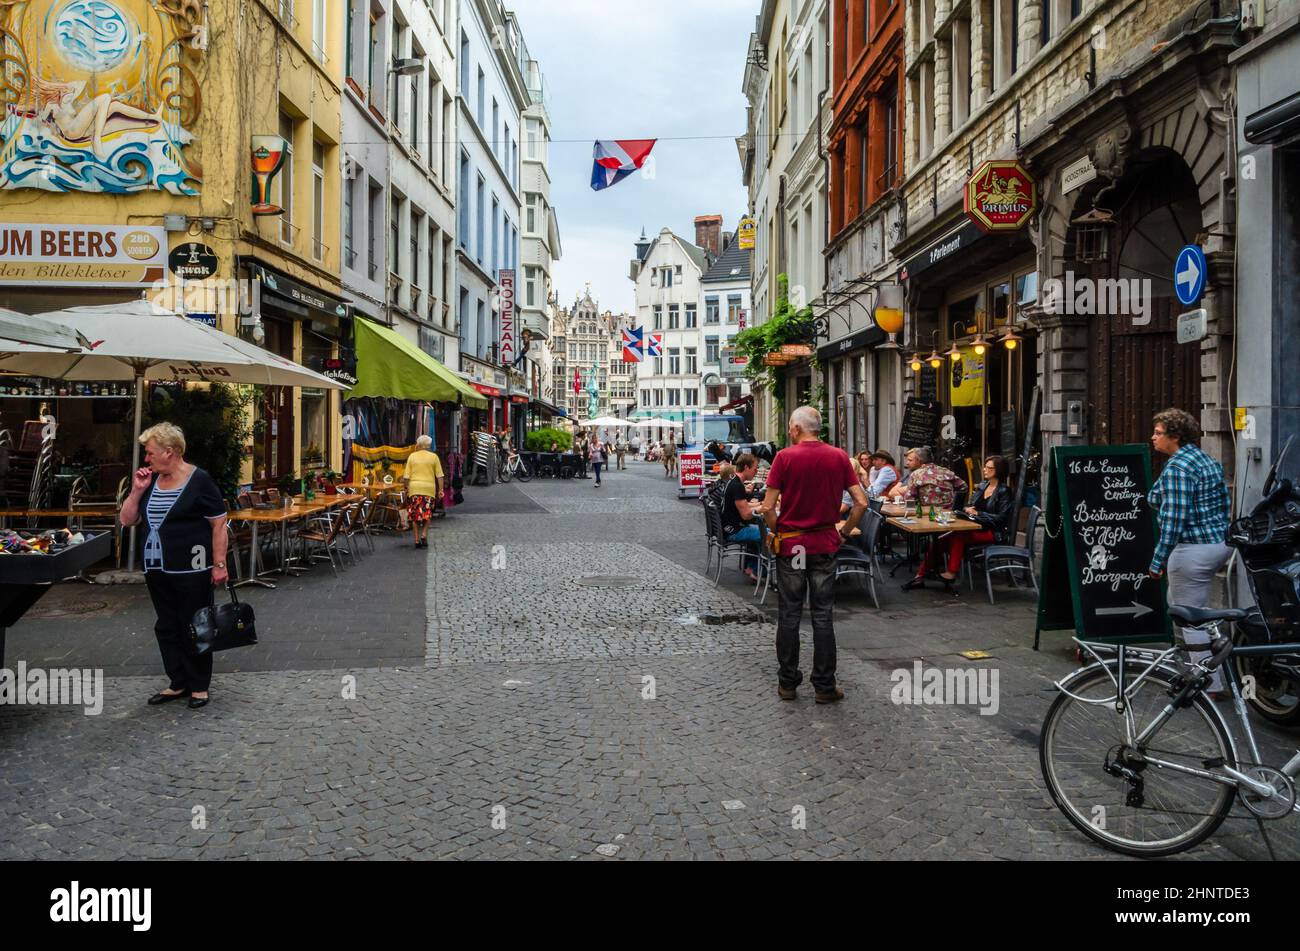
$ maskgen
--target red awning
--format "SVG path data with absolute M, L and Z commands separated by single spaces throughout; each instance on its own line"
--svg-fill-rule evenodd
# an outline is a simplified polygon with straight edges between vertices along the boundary
M 504 395 L 501 390 L 495 387 L 471 381 L 470 385 L 481 394 L 496 398 L 500 398 Z
M 722 412 L 746 405 L 747 404 L 752 404 L 753 400 L 753 395 L 746 395 L 721 407 L 719 411 Z

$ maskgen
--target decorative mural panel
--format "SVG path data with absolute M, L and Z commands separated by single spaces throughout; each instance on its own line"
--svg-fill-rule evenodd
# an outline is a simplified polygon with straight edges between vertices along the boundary
M 197 195 L 202 169 L 185 156 L 202 103 L 195 70 L 207 44 L 202 0 L 0 0 L 0 188 L 74 192 L 127 193 L 159 189 L 180 195 Z

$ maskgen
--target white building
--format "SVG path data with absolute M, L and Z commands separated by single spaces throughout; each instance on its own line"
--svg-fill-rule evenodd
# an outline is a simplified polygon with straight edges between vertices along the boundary
M 744 377 L 744 362 L 736 363 L 732 342 L 737 334 L 749 324 L 751 312 L 751 250 L 741 250 L 733 232 L 722 235 L 722 254 L 701 278 L 701 304 L 702 324 L 700 329 L 701 381 L 703 388 L 703 410 L 707 413 L 717 412 L 751 395 L 749 384 Z
M 608 339 L 607 359 L 608 364 L 607 388 L 602 394 L 601 415 L 610 415 L 626 419 L 635 414 L 637 407 L 637 361 L 623 361 L 622 331 L 636 328 L 638 324 L 635 314 L 614 314 L 608 311 L 601 317 L 607 329 Z
M 713 263 L 709 252 L 676 236 L 670 229 L 664 228 L 652 242 L 643 236 L 637 245 L 637 257 L 631 262 L 630 277 L 634 281 L 637 319 L 648 339 L 651 334 L 662 335 L 662 351 L 659 357 L 647 356 L 638 369 L 639 412 L 680 422 L 701 411 L 703 404 L 701 377 L 701 324 L 702 278 Z M 707 216 L 711 226 L 717 216 Z
M 454 190 L 455 68 L 453 36 L 456 5 L 452 0 L 344 0 L 345 80 L 343 111 L 342 281 L 359 312 L 389 324 L 434 357 L 456 366 L 456 316 L 450 304 L 454 285 Z
M 527 399 L 521 377 L 514 381 L 500 359 L 501 333 L 499 287 L 501 271 L 519 269 L 520 178 L 520 135 L 522 112 L 530 103 L 521 66 L 522 43 L 515 18 L 496 0 L 459 0 L 458 77 L 458 146 L 456 151 L 457 261 L 456 313 L 460 330 L 460 372 L 491 400 L 488 423 L 494 430 L 506 426 L 512 392 L 517 387 Z
M 523 211 L 520 260 L 522 265 L 516 297 L 520 328 L 528 330 L 534 343 L 527 354 L 523 369 L 531 396 L 553 404 L 555 400 L 544 394 L 551 374 L 551 349 L 545 344 L 551 333 L 553 287 L 552 278 L 554 264 L 562 256 L 558 221 L 550 202 L 550 180 L 548 168 L 550 125 L 543 74 L 537 61 L 526 57 L 524 73 L 530 102 L 523 114 L 523 147 L 521 177 Z

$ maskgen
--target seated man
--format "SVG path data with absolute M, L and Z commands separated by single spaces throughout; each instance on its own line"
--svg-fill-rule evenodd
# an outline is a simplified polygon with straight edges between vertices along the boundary
M 758 466 L 757 459 L 749 453 L 740 453 L 733 462 L 734 474 L 727 482 L 723 490 L 721 518 L 725 542 L 743 542 L 756 553 L 761 539 L 761 532 L 756 520 L 764 511 L 761 503 L 751 501 L 746 483 L 755 477 Z M 757 576 L 752 568 L 745 566 L 742 571 L 751 580 L 757 580 Z
M 909 471 L 908 479 L 891 486 L 888 494 L 891 499 L 901 499 L 908 502 L 915 502 L 919 496 L 920 502 L 924 507 L 935 506 L 951 510 L 956 492 L 966 492 L 967 483 L 951 471 L 934 463 L 931 450 L 925 446 L 908 451 L 905 458 L 905 464 Z

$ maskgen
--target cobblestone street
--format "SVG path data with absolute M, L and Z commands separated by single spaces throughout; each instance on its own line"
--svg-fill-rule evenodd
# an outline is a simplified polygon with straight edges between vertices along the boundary
M 887 579 L 879 612 L 851 581 L 842 585 L 836 618 L 843 703 L 817 707 L 806 682 L 794 704 L 778 701 L 773 643 L 774 591 L 761 609 L 730 565 L 717 588 L 703 576 L 705 549 L 699 505 L 679 499 L 658 465 L 632 463 L 597 489 L 591 481 L 544 481 L 466 490 L 467 503 L 433 526 L 429 552 L 412 550 L 409 538 L 384 537 L 336 582 L 326 567 L 247 597 L 257 607 L 261 645 L 219 656 L 209 708 L 145 707 L 144 698 L 164 685 L 152 635 L 152 612 L 143 589 L 62 585 L 10 633 L 6 664 L 105 668 L 107 700 L 99 717 L 68 707 L 0 707 L 0 858 L 798 858 L 1101 859 L 1118 857 L 1083 839 L 1054 807 L 1040 779 L 1036 736 L 1056 679 L 1076 665 L 1065 634 L 1046 635 L 1043 652 L 1032 652 L 1033 594 L 1000 588 L 996 608 L 978 591 L 953 600 L 929 590 L 905 594 Z M 940 666 L 993 666 L 1000 672 L 1000 704 L 993 716 L 969 706 L 905 706 L 890 702 L 890 672 L 917 661 Z M 1255 824 L 1238 809 L 1190 859 L 1267 858 Z M 1279 856 L 1300 858 L 1294 822 L 1270 826 Z M 1268 757 L 1297 745 L 1284 734 L 1261 729 Z M 979 662 L 958 655 L 974 648 L 993 655 Z

